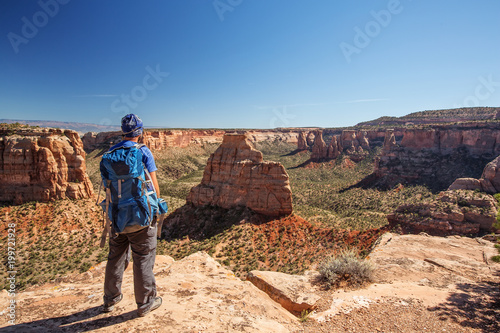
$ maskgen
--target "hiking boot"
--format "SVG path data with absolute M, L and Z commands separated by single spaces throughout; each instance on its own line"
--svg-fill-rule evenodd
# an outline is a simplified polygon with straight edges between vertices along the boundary
M 123 294 L 121 294 L 118 299 L 114 303 L 106 304 L 103 305 L 102 312 L 106 313 L 110 312 L 114 310 L 114 306 L 120 302 L 123 298 Z
M 156 297 L 150 307 L 142 311 L 138 310 L 138 315 L 139 317 L 143 317 L 147 315 L 149 312 L 153 311 L 161 306 L 162 302 L 162 298 L 160 297 Z

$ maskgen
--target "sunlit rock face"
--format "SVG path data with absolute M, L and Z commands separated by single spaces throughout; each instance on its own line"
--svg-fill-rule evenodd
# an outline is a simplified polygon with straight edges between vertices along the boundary
M 72 199 L 89 198 L 93 193 L 92 185 L 86 173 L 85 156 L 82 142 L 77 132 L 70 130 L 29 128 L 11 129 L 7 128 L 0 128 L 0 201 L 10 201 L 17 204 L 30 201 L 47 201 L 53 199 L 74 198 Z
M 233 135 L 229 134 L 224 136 L 223 142 L 219 147 L 210 157 L 207 163 L 201 183 L 192 188 L 186 201 L 195 206 L 213 205 L 228 209 L 240 206 L 244 206 L 258 213 L 270 216 L 276 216 L 289 215 L 292 211 L 292 195 L 288 175 L 284 167 L 278 162 L 263 161 L 262 153 L 254 148 L 246 135 Z

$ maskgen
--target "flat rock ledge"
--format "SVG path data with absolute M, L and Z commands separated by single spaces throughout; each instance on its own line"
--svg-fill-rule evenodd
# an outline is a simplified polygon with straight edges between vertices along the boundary
M 316 306 L 317 301 L 322 298 L 312 292 L 313 288 L 310 283 L 308 277 L 300 275 L 291 275 L 279 272 L 265 271 L 254 271 L 248 273 L 247 280 L 251 282 L 261 290 L 265 292 L 275 301 L 292 313 L 299 314 L 303 311 L 312 311 Z

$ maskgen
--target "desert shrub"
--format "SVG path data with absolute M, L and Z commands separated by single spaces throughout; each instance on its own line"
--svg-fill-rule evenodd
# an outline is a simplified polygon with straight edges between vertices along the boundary
M 499 211 L 496 217 L 496 223 L 493 224 L 493 227 L 497 229 L 500 229 L 500 211 Z M 495 195 L 494 193 L 494 197 L 500 205 L 500 193 L 496 193 Z
M 500 263 L 500 255 L 498 255 L 496 255 L 491 257 L 491 260 L 495 262 Z M 499 243 L 496 243 L 494 246 L 497 250 L 499 254 L 500 254 L 500 241 L 498 241 Z
M 361 258 L 353 248 L 349 250 L 343 250 L 338 256 L 328 258 L 319 264 L 318 270 L 322 278 L 327 284 L 329 287 L 338 286 L 341 282 L 345 282 L 349 286 L 360 286 L 367 282 L 372 281 L 373 277 L 374 267 L 372 263 Z

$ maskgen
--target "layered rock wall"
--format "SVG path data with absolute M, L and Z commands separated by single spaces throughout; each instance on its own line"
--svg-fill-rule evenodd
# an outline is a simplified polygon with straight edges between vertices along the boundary
M 201 130 L 188 129 L 184 130 L 146 130 L 141 141 L 153 150 L 161 150 L 170 147 L 177 147 L 184 148 L 191 144 L 201 145 L 208 144 L 221 143 L 224 135 L 228 133 L 237 134 L 246 134 L 249 141 L 253 142 L 276 141 L 284 142 L 292 144 L 298 144 L 299 140 L 299 135 L 304 131 L 292 129 L 270 130 Z M 122 140 L 121 132 L 104 132 L 98 133 L 88 132 L 82 138 L 84 147 L 87 152 L 101 148 L 108 148 L 112 145 Z
M 401 182 L 405 183 L 426 184 L 438 189 L 446 189 L 455 179 L 463 177 L 478 177 L 485 164 L 500 153 L 500 124 L 495 122 L 477 123 L 429 127 L 425 128 L 413 128 L 404 130 L 401 140 L 397 140 L 393 131 L 388 130 L 385 137 L 384 147 L 380 156 L 375 165 L 375 175 L 379 178 L 387 178 L 383 181 L 391 186 Z
M 210 156 L 205 169 L 202 181 L 198 186 L 192 188 L 187 198 L 188 203 L 195 206 L 213 205 L 228 209 L 240 206 L 248 207 L 255 212 L 270 216 L 289 215 L 292 211 L 292 198 L 288 175 L 285 169 L 280 163 L 263 161 L 263 157 L 261 152 L 253 148 L 251 143 L 245 135 L 227 134 L 218 149 Z
M 76 131 L 53 129 L 34 129 L 28 128 L 14 129 L 0 128 L 0 201 L 12 201 L 18 204 L 30 201 L 47 201 L 53 199 L 71 198 L 76 199 L 90 197 L 93 192 L 91 183 L 86 173 L 85 156 L 81 139 Z
M 398 207 L 395 212 L 387 216 L 389 222 L 392 227 L 399 227 L 406 231 L 414 233 L 425 232 L 434 235 L 442 236 L 458 234 L 463 235 L 477 234 L 481 231 L 486 232 L 491 232 L 496 230 L 494 226 L 496 222 L 496 217 L 498 213 L 496 200 L 491 196 L 486 194 L 463 190 L 457 191 L 450 190 L 439 193 L 438 198 L 432 201 L 418 204 L 408 204 Z

